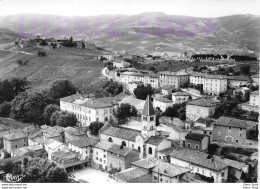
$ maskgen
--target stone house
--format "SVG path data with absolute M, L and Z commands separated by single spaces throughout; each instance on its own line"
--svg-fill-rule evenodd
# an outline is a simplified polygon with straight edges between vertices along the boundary
M 23 132 L 19 131 L 14 131 L 9 134 L 8 134 L 3 137 L 4 141 L 3 140 L 4 144 L 4 150 L 8 152 L 9 153 L 11 153 L 16 149 L 23 147 L 28 146 L 28 140 L 26 136 Z
M 196 133 L 189 133 L 185 136 L 185 140 L 183 146 L 187 148 L 193 149 L 195 150 L 204 151 L 208 149 L 209 139 L 209 137 L 205 135 Z

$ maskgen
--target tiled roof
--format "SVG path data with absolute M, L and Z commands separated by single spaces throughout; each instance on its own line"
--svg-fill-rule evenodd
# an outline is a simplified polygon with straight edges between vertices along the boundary
M 162 87 L 162 90 L 168 90 L 175 89 L 175 86 L 169 85 L 165 85 L 167 86 Z
M 190 171 L 188 168 L 184 168 L 180 166 L 176 165 L 166 162 L 162 161 L 163 160 L 158 160 L 157 164 L 156 165 L 153 169 L 153 173 L 154 172 L 165 175 L 169 177 L 173 177 L 181 175 L 187 172 L 191 172 Z
M 45 136 L 49 138 L 56 137 L 56 136 L 60 136 L 64 130 L 64 128 L 59 126 L 53 126 L 55 127 L 50 127 L 46 129 L 43 131 Z
M 147 96 L 144 107 L 142 113 L 142 115 L 147 116 L 155 115 L 155 113 L 152 103 L 150 99 L 150 95 L 147 95 Z
M 107 151 L 107 150 L 114 144 L 106 141 L 102 141 L 98 142 L 96 145 L 95 143 L 95 148 L 97 148 L 102 149 Z
M 197 72 L 193 72 L 189 75 L 193 76 L 202 77 L 212 79 L 226 79 L 226 76 L 222 75 L 211 75 L 203 73 Z
M 134 165 L 145 169 L 149 169 L 155 167 L 158 161 L 159 160 L 154 157 L 150 157 L 152 158 L 148 158 L 133 162 L 132 161 L 132 165 Z
M 235 169 L 241 170 L 245 167 L 248 166 L 244 163 L 240 162 L 229 159 L 218 157 L 220 156 L 214 156 L 215 160 L 218 161 L 219 161 L 225 164 L 230 167 L 237 168 Z
M 80 148 L 87 147 L 93 145 L 95 145 L 98 141 L 99 139 L 94 138 L 90 137 L 86 137 L 86 138 L 75 140 L 68 142 L 71 144 Z
M 229 127 L 234 127 L 246 129 L 246 128 L 250 128 L 259 124 L 257 122 L 242 120 L 229 117 L 220 117 L 220 118 L 216 120 L 215 124 L 214 124 L 215 126 L 218 125 Z
M 82 135 L 86 135 L 86 133 L 85 133 L 81 130 L 77 128 L 71 127 L 67 127 L 63 130 L 66 130 L 64 131 L 71 135 L 79 136 Z
M 216 100 L 212 98 L 197 98 L 199 99 L 195 99 L 187 102 L 188 105 L 193 105 L 207 107 L 215 106 L 216 103 L 221 102 L 218 100 Z
M 148 170 L 143 169 L 139 168 L 131 168 L 127 169 L 118 173 L 115 174 L 115 177 L 122 180 L 127 181 L 132 181 L 138 178 L 147 174 L 148 174 Z
M 131 129 L 120 127 L 115 127 L 108 123 L 107 124 L 107 128 L 106 128 L 100 132 L 100 134 L 104 134 L 109 136 L 113 136 L 114 137 L 123 139 L 135 142 L 136 135 L 137 136 L 141 134 L 141 131 Z
M 176 148 L 172 147 L 171 147 L 158 151 L 158 153 L 160 153 L 164 155 L 170 155 L 177 147 L 176 145 Z
M 80 100 L 82 98 L 91 98 L 95 96 L 92 94 L 73 94 L 73 95 L 62 98 L 59 100 L 62 101 L 71 103 L 74 102 L 76 100 Z
M 2 159 L 0 161 L 0 167 L 2 167 L 6 162 L 11 161 L 15 164 L 23 161 L 19 159 L 21 158 L 19 158 L 15 156 L 13 157 Z
M 167 98 L 162 97 L 158 97 L 153 99 L 155 100 L 166 103 L 172 103 L 172 100 L 170 100 Z
M 124 146 L 122 149 L 121 146 L 117 145 L 116 146 L 115 144 L 111 146 L 107 151 L 115 154 L 123 156 L 126 156 L 134 149 L 130 148 Z
M 65 146 L 62 142 L 56 140 L 50 139 L 48 140 L 47 141 L 46 147 L 47 146 L 51 149 L 55 149 L 60 146 L 64 145 Z
M 109 107 L 113 107 L 115 104 L 116 103 L 117 103 L 115 99 L 112 97 L 104 97 L 102 98 L 90 99 L 88 100 L 84 103 L 81 105 L 89 108 L 91 108 L 96 109 Z
M 54 157 L 59 159 L 55 159 L 59 161 L 61 160 L 65 160 L 64 159 L 66 160 L 74 158 L 79 156 L 78 153 L 73 152 L 71 151 L 67 152 L 63 151 L 55 151 L 57 152 L 53 152 L 52 155 Z
M 229 80 L 233 80 L 244 81 L 248 81 L 250 78 L 249 77 L 241 76 L 227 76 L 228 81 Z
M 5 139 L 10 140 L 15 140 L 19 139 L 26 138 L 26 136 L 23 132 L 19 131 L 15 131 L 9 134 L 4 136 Z
M 189 139 L 201 141 L 202 140 L 206 137 L 208 137 L 202 134 L 194 133 L 188 133 L 185 137 L 185 139 Z
M 190 93 L 189 93 L 185 91 L 183 92 L 177 92 L 171 94 L 174 96 L 190 96 Z
M 218 171 L 223 169 L 227 167 L 228 166 L 224 164 L 214 160 L 214 158 L 209 158 L 208 160 L 209 155 L 203 152 L 192 150 L 188 148 L 184 148 L 184 147 L 179 146 L 171 153 L 171 157 L 172 157 L 188 162 L 213 170 Z
M 259 95 L 259 90 L 255 91 L 254 91 L 249 94 L 253 95 Z
M 162 140 L 166 140 L 162 137 L 158 136 L 152 136 L 145 142 L 148 144 L 149 144 L 157 146 L 162 142 L 164 141 Z
M 201 123 L 205 124 L 206 123 L 206 119 L 204 118 L 200 117 L 194 122 Z
M 31 132 L 36 129 L 36 127 L 32 125 L 29 126 L 25 127 L 24 126 L 21 130 L 21 131 L 27 133 Z

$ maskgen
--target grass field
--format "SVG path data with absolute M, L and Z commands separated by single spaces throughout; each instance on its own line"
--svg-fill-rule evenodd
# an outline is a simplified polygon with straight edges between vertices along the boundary
M 42 57 L 21 54 L 17 55 L 7 62 L 11 65 L 17 64 L 17 59 L 25 60 L 29 60 L 28 64 L 23 66 L 17 66 L 10 71 L 1 76 L 1 80 L 16 77 L 26 77 L 30 82 L 32 87 L 39 90 L 43 89 L 49 86 L 51 82 L 60 79 L 68 79 L 72 81 L 79 89 L 85 92 L 95 91 L 100 89 L 103 84 L 105 80 L 101 72 L 104 66 L 105 65 L 101 62 L 90 57 L 92 57 L 101 53 L 94 50 L 70 48 L 61 48 L 63 49 L 47 50 L 45 51 L 47 55 L 46 57 Z M 38 51 L 43 51 L 43 49 L 37 47 L 23 48 L 22 50 L 31 53 L 37 54 Z M 0 67 L 1 69 L 1 64 L 5 64 L 4 66 L 9 66 L 4 63 L 4 62 L 0 63 Z

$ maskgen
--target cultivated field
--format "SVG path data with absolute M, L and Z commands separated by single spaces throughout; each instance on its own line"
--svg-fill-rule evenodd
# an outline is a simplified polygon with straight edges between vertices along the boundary
M 30 81 L 33 88 L 41 90 L 42 89 L 48 87 L 51 82 L 58 79 L 68 79 L 72 81 L 79 89 L 85 92 L 98 90 L 104 82 L 105 78 L 103 77 L 101 72 L 105 64 L 97 60 L 93 59 L 94 56 L 101 53 L 96 50 L 80 49 L 72 48 L 61 48 L 63 49 L 45 50 L 47 57 L 40 57 L 37 55 L 30 55 L 18 54 L 12 57 L 8 62 L 4 61 L 0 62 L 0 74 L 2 69 L 11 65 L 16 65 L 12 70 L 8 70 L 1 76 L 1 80 L 14 77 L 26 77 Z M 35 54 L 39 51 L 43 51 L 43 48 L 33 47 L 21 49 L 20 50 L 31 53 Z M 18 66 L 17 61 L 19 59 L 25 61 L 25 59 L 29 61 L 27 65 L 22 66 Z M 2 56 L 5 57 L 9 54 Z

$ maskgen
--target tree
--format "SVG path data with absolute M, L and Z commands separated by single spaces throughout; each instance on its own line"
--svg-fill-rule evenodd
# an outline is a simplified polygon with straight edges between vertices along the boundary
M 138 113 L 137 109 L 129 104 L 121 104 L 119 108 L 118 107 L 116 115 L 118 119 L 126 119 L 128 117 L 133 117 L 137 116 L 137 111 Z
M 106 91 L 110 93 L 112 95 L 116 95 L 122 92 L 123 90 L 123 85 L 118 83 L 119 82 L 108 81 L 105 85 L 104 87 Z
M 47 159 L 40 158 L 38 157 L 34 158 L 28 157 L 24 157 L 23 161 L 22 162 L 22 174 L 24 175 L 23 180 L 23 182 L 30 183 L 63 183 L 68 181 L 68 176 L 66 170 L 55 163 L 54 162 Z
M 3 168 L 4 172 L 7 173 L 12 173 L 13 170 L 15 165 L 14 164 L 12 161 L 8 161 L 4 163 Z
M 147 97 L 147 95 L 152 95 L 154 92 L 153 87 L 152 89 L 151 85 L 143 86 L 145 85 L 139 85 L 135 90 L 134 88 L 134 93 L 137 98 L 140 99 L 145 100 Z
M 11 103 L 9 102 L 3 102 L 0 106 L 0 117 L 9 117 L 11 109 Z
M 14 99 L 11 104 L 12 106 L 10 116 L 15 119 L 25 122 L 33 123 L 38 124 L 42 124 L 44 123 L 43 114 L 44 108 L 45 108 L 47 104 L 47 100 L 45 96 L 41 93 L 32 90 L 28 90 L 26 91 L 18 94 Z
M 8 80 L 4 80 L 4 81 L 0 83 L 0 101 L 7 101 L 9 102 L 13 100 L 14 96 L 12 83 Z
M 100 122 L 96 121 L 95 122 L 91 122 L 89 126 L 90 132 L 91 130 L 91 135 L 98 135 L 99 134 L 99 130 L 103 127 L 104 124 Z
M 52 115 L 50 119 L 51 125 L 53 126 L 58 125 L 64 127 L 72 126 L 76 126 L 77 122 L 77 120 L 76 115 L 65 111 L 55 111 Z
M 251 65 L 247 64 L 246 65 L 242 65 L 240 68 L 240 72 L 245 75 L 249 75 L 250 73 Z
M 29 84 L 26 78 L 25 77 L 23 78 L 14 78 L 10 80 L 11 84 L 12 84 L 14 96 L 16 96 L 20 93 L 25 91 L 29 89 L 28 84 Z
M 64 97 L 69 96 L 76 93 L 79 90 L 68 80 L 57 80 L 52 83 L 50 87 L 46 92 L 48 96 L 56 101 Z
M 45 107 L 43 114 L 43 119 L 44 117 L 45 124 L 50 125 L 51 125 L 51 120 L 50 120 L 52 115 L 55 111 L 59 111 L 60 109 L 60 107 L 56 105 L 52 104 L 49 104 L 49 105 Z
M 46 52 L 42 51 L 38 51 L 38 56 L 41 57 L 45 57 L 46 56 Z

